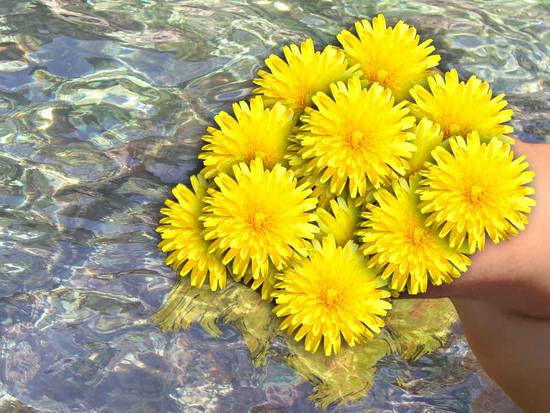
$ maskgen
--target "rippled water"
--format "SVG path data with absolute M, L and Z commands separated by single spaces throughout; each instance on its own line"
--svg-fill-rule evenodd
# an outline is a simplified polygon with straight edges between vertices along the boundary
M 261 368 L 253 368 L 240 335 L 231 327 L 223 327 L 224 337 L 213 339 L 196 326 L 184 332 L 163 334 L 149 320 L 175 279 L 173 273 L 163 265 L 163 255 L 157 250 L 154 229 L 160 205 L 174 183 L 185 180 L 198 166 L 196 159 L 200 137 L 214 114 L 252 91 L 250 79 L 269 53 L 278 52 L 283 44 L 310 36 L 320 43 L 332 42 L 334 34 L 359 18 L 383 12 L 391 19 L 400 17 L 418 26 L 422 34 L 434 37 L 446 67 L 455 66 L 464 76 L 474 72 L 492 83 L 495 90 L 505 92 L 515 112 L 514 128 L 521 139 L 543 142 L 549 133 L 550 37 L 550 7 L 546 0 L 444 1 L 298 1 L 42 0 L 38 1 L 4 0 L 0 2 L 0 346 L 0 412 L 13 412 L 311 412 L 318 411 L 307 398 L 312 387 L 277 358 Z M 372 392 L 358 403 L 330 409 L 334 412 L 394 411 L 399 412 L 514 412 L 514 407 L 481 372 L 457 327 L 447 347 L 409 365 L 396 359 L 384 361 Z M 396 386 L 395 374 L 409 379 L 406 386 Z

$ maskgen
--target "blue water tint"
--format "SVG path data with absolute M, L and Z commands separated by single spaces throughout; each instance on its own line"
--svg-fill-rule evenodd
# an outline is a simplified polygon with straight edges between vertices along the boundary
M 149 320 L 176 277 L 163 263 L 164 256 L 156 249 L 159 208 L 175 182 L 186 182 L 199 165 L 196 160 L 202 134 L 218 110 L 228 110 L 233 102 L 251 94 L 252 78 L 268 54 L 280 52 L 282 45 L 310 36 L 319 44 L 334 42 L 334 34 L 358 19 L 384 12 L 391 23 L 400 17 L 417 26 L 422 37 L 432 37 L 443 59 L 443 70 L 455 66 L 464 77 L 474 73 L 491 82 L 494 92 L 504 92 L 515 113 L 513 125 L 519 138 L 535 143 L 549 140 L 550 12 L 547 2 L 530 0 L 449 1 L 423 0 L 256 1 L 96 0 L 4 0 L 0 6 L 0 411 L 73 412 L 148 412 L 293 413 L 318 411 L 308 398 L 313 386 L 295 374 L 282 357 L 270 359 L 265 367 L 254 368 L 240 335 L 231 327 L 223 327 L 224 337 L 213 339 L 196 326 L 187 331 L 164 334 Z M 445 348 L 412 364 L 390 357 L 383 360 L 371 394 L 354 404 L 329 410 L 340 413 L 375 411 L 412 412 L 516 412 L 514 406 L 481 371 L 459 330 Z M 398 376 L 407 384 L 398 387 Z

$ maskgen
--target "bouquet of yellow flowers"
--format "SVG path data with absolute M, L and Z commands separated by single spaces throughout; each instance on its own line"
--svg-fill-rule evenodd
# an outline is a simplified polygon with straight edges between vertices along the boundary
M 266 69 L 259 71 L 253 98 L 233 104 L 233 113 L 220 112 L 203 138 L 205 143 L 199 156 L 204 166 L 200 174 L 190 177 L 190 186 L 178 184 L 163 210 L 158 231 L 162 237 L 159 247 L 168 254 L 165 262 L 199 290 L 206 281 L 213 292 L 237 281 L 256 291 L 271 305 L 281 330 L 303 342 L 307 352 L 316 352 L 321 344 L 325 357 L 340 353 L 343 346 L 369 346 L 369 340 L 382 331 L 394 298 L 404 291 L 412 295 L 425 292 L 429 286 L 452 282 L 468 269 L 471 254 L 484 248 L 487 236 L 495 244 L 523 230 L 534 202 L 529 184 L 534 176 L 524 158 L 514 156 L 510 110 L 502 94 L 494 97 L 488 84 L 474 76 L 461 81 L 456 70 L 438 72 L 439 58 L 429 40 L 421 42 L 415 28 L 400 21 L 393 27 L 387 26 L 383 15 L 355 23 L 355 33 L 345 30 L 336 36 L 341 47 L 330 45 L 317 51 L 311 39 L 284 47 L 282 57 L 272 55 L 266 59 Z

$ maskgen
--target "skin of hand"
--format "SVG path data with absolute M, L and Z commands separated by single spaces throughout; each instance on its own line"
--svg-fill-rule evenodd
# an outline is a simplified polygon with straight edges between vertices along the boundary
M 517 404 L 525 413 L 550 413 L 550 144 L 527 144 L 518 140 L 513 149 L 519 155 L 526 155 L 531 169 L 537 173 L 534 182 L 536 204 L 529 218 L 530 222 L 525 230 L 508 241 L 496 245 L 489 243 L 484 250 L 473 255 L 471 268 L 459 279 L 450 284 L 428 288 L 428 292 L 417 298 L 436 298 L 447 297 L 452 300 L 464 327 L 466 336 L 473 351 L 483 368 Z

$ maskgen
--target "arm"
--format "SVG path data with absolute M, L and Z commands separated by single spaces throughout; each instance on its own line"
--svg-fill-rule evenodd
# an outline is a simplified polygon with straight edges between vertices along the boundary
M 508 241 L 496 245 L 488 244 L 485 250 L 475 255 L 470 269 L 458 280 L 450 284 L 429 289 L 425 297 L 448 297 L 452 299 L 464 326 L 467 338 L 482 367 L 510 396 L 525 412 L 541 413 L 550 411 L 550 145 L 518 142 L 514 149 L 519 154 L 525 154 L 532 168 L 537 174 L 534 182 L 537 204 L 530 217 L 530 222 L 526 230 Z

